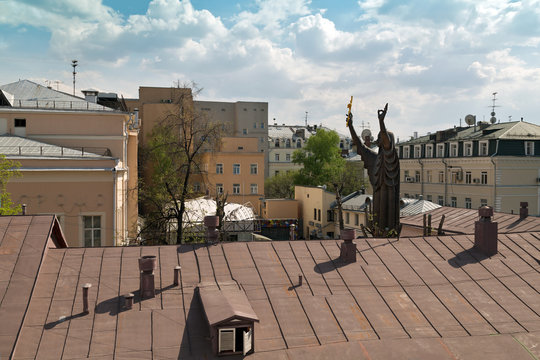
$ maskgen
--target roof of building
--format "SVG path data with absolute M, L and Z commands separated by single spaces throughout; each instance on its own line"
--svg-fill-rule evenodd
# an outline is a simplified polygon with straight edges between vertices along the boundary
M 37 216 L 0 216 L 0 325 L 0 358 L 10 358 L 16 342 L 27 311 L 27 307 L 33 294 L 38 274 L 46 271 L 41 264 L 46 256 L 49 247 L 67 247 L 66 243 L 59 225 L 54 215 L 39 215 Z
M 115 111 L 115 110 L 66 93 L 55 90 L 28 80 L 21 80 L 16 82 L 0 86 L 0 90 L 8 101 L 11 107 L 20 108 L 35 108 L 55 110 L 72 110 L 107 111 Z
M 429 201 L 421 199 L 411 199 L 413 200 L 400 209 L 400 215 L 401 217 L 405 216 L 409 216 L 421 214 L 441 207 L 442 206 Z
M 540 126 L 535 124 L 530 123 L 523 121 L 515 121 L 511 122 L 490 124 L 485 123 L 475 126 L 463 127 L 459 127 L 448 129 L 435 133 L 408 140 L 400 143 L 400 145 L 407 145 L 420 144 L 434 142 L 438 134 L 445 134 L 439 142 L 449 142 L 456 141 L 479 140 L 500 139 L 513 140 L 540 140 Z
M 535 345 L 540 339 L 539 266 L 540 249 L 539 233 L 526 234 L 500 234 L 499 255 L 487 258 L 471 249 L 473 240 L 469 235 L 388 239 L 356 239 L 358 259 L 356 263 L 344 264 L 339 261 L 339 240 L 227 243 L 212 246 L 200 245 L 71 249 L 50 249 L 42 266 L 16 346 L 16 358 L 127 358 L 213 358 L 207 323 L 195 290 L 202 283 L 214 285 L 237 283 L 245 292 L 251 306 L 260 322 L 255 324 L 255 359 L 322 358 L 386 359 L 397 354 L 401 356 L 448 359 L 459 358 L 478 358 L 494 352 L 501 358 L 525 359 L 539 352 Z M 155 272 L 156 298 L 141 300 L 138 293 L 139 275 L 137 260 L 141 255 L 156 255 L 158 264 Z M 86 315 L 82 313 L 81 286 L 91 282 L 89 298 L 91 312 Z M 122 294 L 135 293 L 135 303 L 131 310 L 124 309 Z M 173 268 L 181 263 L 180 286 L 173 286 Z M 303 285 L 298 284 L 298 275 L 303 275 Z
M 342 209 L 347 210 L 354 210 L 359 211 L 364 209 L 367 203 L 367 201 L 372 199 L 372 195 L 368 195 L 364 194 L 360 191 L 356 191 L 342 198 Z M 330 208 L 334 209 L 337 205 L 337 201 L 333 201 L 330 205 Z
M 254 321 L 260 321 L 250 304 L 245 292 L 239 287 L 237 283 L 233 282 L 229 284 L 224 283 L 200 284 L 198 290 L 205 316 L 208 322 L 209 326 L 213 326 L 230 321 L 234 319 L 242 319 Z
M 449 207 L 440 207 L 425 213 L 430 214 L 432 219 L 432 224 L 438 224 L 443 216 L 445 217 L 443 225 L 443 230 L 447 232 L 462 234 L 474 234 L 474 229 L 475 223 L 478 219 L 478 210 Z M 498 223 L 498 233 L 514 233 L 536 231 L 540 231 L 540 218 L 531 216 L 521 219 L 519 215 L 496 212 L 491 220 Z M 402 217 L 399 221 L 405 225 L 423 227 L 423 213 L 417 215 Z
M 110 152 L 107 148 L 87 147 L 76 149 L 49 144 L 23 137 L 5 134 L 0 135 L 0 154 L 3 154 L 9 157 L 29 157 L 52 158 L 102 158 L 110 159 Z

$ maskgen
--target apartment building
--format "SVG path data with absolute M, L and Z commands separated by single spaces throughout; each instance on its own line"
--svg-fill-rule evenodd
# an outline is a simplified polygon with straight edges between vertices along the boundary
M 27 80 L 0 86 L 0 135 L 0 153 L 20 162 L 23 177 L 13 178 L 7 186 L 15 203 L 25 203 L 29 214 L 55 213 L 58 217 L 70 246 L 105 246 L 124 245 L 137 237 L 137 145 L 138 131 L 128 113 L 112 109 L 84 99 L 60 92 Z
M 274 125 L 270 125 L 268 131 L 268 152 L 269 174 L 270 178 L 280 173 L 301 169 L 302 165 L 292 163 L 294 151 L 304 147 L 309 138 L 316 134 L 317 129 L 331 130 L 327 128 L 315 126 L 278 125 L 275 122 Z M 353 144 L 350 138 L 339 134 L 340 140 L 339 146 L 344 157 L 348 157 Z
M 406 141 L 398 144 L 401 168 L 401 196 L 417 198 L 422 194 L 424 199 L 441 205 L 474 209 L 486 205 L 493 206 L 496 212 L 519 213 L 520 202 L 529 202 L 529 214 L 540 216 L 540 126 L 523 121 L 513 122 L 491 124 L 482 122 L 470 127 L 456 127 Z
M 221 144 L 219 150 L 215 151 L 208 151 L 203 154 L 203 177 L 195 181 L 194 185 L 195 189 L 213 195 L 217 193 L 224 194 L 228 194 L 227 202 L 243 204 L 249 204 L 256 213 L 260 215 L 261 201 L 264 196 L 264 174 L 265 154 L 259 150 L 259 142 L 257 138 L 225 137 L 221 139 Z

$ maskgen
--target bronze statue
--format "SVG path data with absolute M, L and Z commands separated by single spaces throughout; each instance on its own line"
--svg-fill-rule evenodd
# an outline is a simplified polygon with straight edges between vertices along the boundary
M 386 130 L 384 122 L 388 107 L 386 103 L 384 110 L 378 110 L 378 116 L 380 128 L 376 143 L 379 148 L 378 153 L 365 146 L 362 140 L 359 139 L 354 129 L 352 120 L 353 116 L 351 112 L 352 98 L 349 107 L 349 112 L 347 116 L 347 122 L 352 138 L 368 172 L 369 178 L 373 188 L 373 198 L 372 217 L 369 223 L 369 229 L 373 236 L 381 236 L 394 237 L 399 236 L 400 229 L 399 215 L 400 209 L 399 204 L 400 166 L 393 133 Z

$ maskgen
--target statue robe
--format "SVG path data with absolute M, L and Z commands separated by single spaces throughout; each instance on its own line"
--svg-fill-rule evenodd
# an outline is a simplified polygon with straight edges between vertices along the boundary
M 385 150 L 380 141 L 378 153 L 377 153 L 367 147 L 361 142 L 357 146 L 357 151 L 361 156 L 368 173 L 371 184 L 373 188 L 373 224 L 376 228 L 377 234 L 384 233 L 390 230 L 398 231 L 399 223 L 399 199 L 400 172 L 399 159 L 395 144 L 394 137 L 391 132 L 386 132 L 390 141 L 390 148 Z

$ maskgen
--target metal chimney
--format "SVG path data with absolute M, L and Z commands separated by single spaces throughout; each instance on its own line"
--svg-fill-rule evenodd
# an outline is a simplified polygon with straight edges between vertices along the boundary
M 155 297 L 155 292 L 154 271 L 156 267 L 156 256 L 144 256 L 138 259 L 139 260 L 140 278 L 140 295 L 142 299 Z
M 490 221 L 493 214 L 493 208 L 488 206 L 482 206 L 478 211 L 480 218 L 479 220 L 475 222 L 475 231 L 474 248 L 475 248 L 487 256 L 492 256 L 497 254 L 498 238 L 498 223 Z

